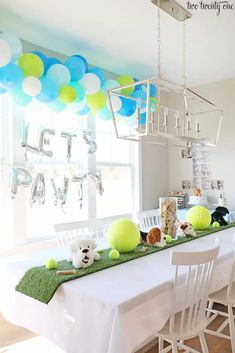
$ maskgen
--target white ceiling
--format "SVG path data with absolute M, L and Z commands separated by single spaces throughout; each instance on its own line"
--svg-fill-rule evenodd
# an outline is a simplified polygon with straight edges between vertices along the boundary
M 144 78 L 156 74 L 157 46 L 157 8 L 148 0 L 42 0 L 38 1 L 20 0 L 0 0 L 0 31 L 11 30 L 23 39 L 41 46 L 66 55 L 79 53 L 85 56 L 90 63 L 119 74 L 129 74 L 137 78 Z M 193 17 L 187 21 L 187 73 L 189 85 L 195 85 L 233 78 L 235 77 L 235 11 L 225 11 L 218 17 L 214 11 L 199 11 L 192 11 Z M 162 17 L 162 68 L 164 76 L 169 79 L 179 82 L 182 74 L 182 25 L 163 12 Z M 187 0 L 180 0 L 181 5 L 185 6 Z

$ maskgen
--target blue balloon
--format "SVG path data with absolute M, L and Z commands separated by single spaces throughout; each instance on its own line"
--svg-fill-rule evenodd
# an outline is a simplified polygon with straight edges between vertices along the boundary
M 106 80 L 104 71 L 101 69 L 97 67 L 95 67 L 90 70 L 89 71 L 89 72 L 94 74 L 98 76 L 101 82 L 101 86 L 102 85 L 104 84 Z
M 156 97 L 157 92 L 157 88 L 154 84 L 150 84 L 150 96 L 152 97 Z
M 140 103 L 140 108 L 142 109 L 146 107 L 146 101 L 147 95 L 145 91 L 144 91 L 136 90 L 138 91 L 134 91 L 131 96 L 137 98 L 139 98 L 141 102 Z M 145 102 L 142 102 L 143 101 Z M 138 103 L 137 104 L 138 106 Z
M 55 112 L 62 112 L 65 108 L 67 106 L 58 99 L 55 99 L 55 100 L 51 102 L 47 105 L 49 109 Z
M 140 115 L 140 125 L 142 125 L 146 123 L 146 112 L 145 112 L 141 114 Z
M 24 91 L 22 89 L 22 85 L 20 84 L 18 84 L 9 91 L 11 95 L 14 102 L 18 105 L 22 107 L 28 105 L 32 100 L 32 96 L 30 96 L 24 93 Z
M 4 88 L 0 86 L 0 94 L 4 94 L 6 92 L 6 88 L 5 90 Z
M 0 69 L 0 84 L 3 88 L 7 89 L 11 89 L 13 87 L 17 85 L 23 80 L 23 76 L 22 72 L 19 67 L 15 64 L 11 62 L 9 64 L 1 68 Z
M 119 114 L 123 116 L 128 116 L 126 117 L 133 115 L 136 109 L 136 102 L 130 99 L 123 97 L 121 97 L 122 105 L 121 109 L 117 112 Z
M 87 60 L 82 56 L 77 54 L 76 54 L 72 56 L 75 57 L 76 57 L 80 59 L 84 62 L 86 68 L 86 72 L 88 72 L 89 68 Z
M 32 53 L 38 56 L 42 61 L 44 65 L 44 73 L 47 71 L 48 67 L 48 60 L 47 58 L 42 52 L 34 50 L 33 52 L 32 50 Z
M 86 66 L 83 60 L 80 58 L 76 56 L 71 56 L 73 57 L 69 57 L 64 63 L 65 66 L 69 69 L 71 76 L 71 81 L 77 81 L 82 79 L 86 72 Z
M 81 111 L 77 112 L 77 114 L 82 116 L 88 114 L 90 112 L 90 108 L 86 105 Z
M 48 70 L 52 65 L 57 64 L 61 64 L 61 61 L 56 58 L 52 57 L 47 59 L 47 64 L 45 69 L 44 74 L 46 74 Z
M 41 81 L 42 88 L 40 94 L 36 97 L 40 102 L 47 103 L 54 101 L 57 98 L 58 94 L 58 87 L 56 83 L 51 79 L 46 77 L 42 77 L 40 81 Z
M 143 86 L 140 84 L 135 86 L 135 91 L 138 91 L 143 89 Z M 134 78 L 134 81 L 136 82 L 140 81 L 138 79 Z

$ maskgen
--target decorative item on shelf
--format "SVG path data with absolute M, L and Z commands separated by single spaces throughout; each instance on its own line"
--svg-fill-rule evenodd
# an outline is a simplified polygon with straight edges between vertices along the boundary
M 140 232 L 136 224 L 132 221 L 128 219 L 120 219 L 113 222 L 110 227 L 107 234 L 107 239 L 109 244 L 112 248 L 117 250 L 121 253 L 127 253 L 132 251 L 136 248 L 140 241 Z
M 189 205 L 206 205 L 207 203 L 207 196 L 203 196 L 202 193 L 201 189 L 197 184 L 196 187 L 194 189 L 194 195 L 189 197 Z
M 133 82 L 131 78 L 119 80 L 120 86 L 115 88 L 110 88 L 108 91 L 109 104 L 111 109 L 117 138 L 159 144 L 170 144 L 188 149 L 189 144 L 216 146 L 219 136 L 222 120 L 222 110 L 213 103 L 195 92 L 186 86 L 186 20 L 190 18 L 190 14 L 173 0 L 168 2 L 173 5 L 167 8 L 160 5 L 166 1 L 158 0 L 153 0 L 154 4 L 158 6 L 158 25 L 157 29 L 158 37 L 158 49 L 157 76 Z M 181 18 L 183 33 L 183 54 L 182 66 L 183 70 L 182 75 L 183 81 L 181 85 L 169 81 L 162 77 L 161 66 L 161 36 L 160 15 L 161 10 L 165 11 L 171 16 L 178 19 L 175 13 L 183 14 Z M 167 92 L 169 100 L 167 104 L 161 98 Z M 204 122 L 206 119 L 210 124 L 210 129 L 206 128 Z M 123 122 L 129 120 L 129 124 L 123 127 Z M 192 151 L 186 150 L 186 156 L 191 154 Z
M 219 224 L 219 226 L 223 226 L 228 225 L 228 223 L 225 219 L 224 217 L 229 214 L 229 210 L 225 207 L 220 206 L 215 209 L 215 210 L 211 215 L 211 222 L 212 226 L 213 224 L 218 222 Z
M 153 246 L 164 247 L 166 244 L 166 236 L 160 228 L 156 227 L 154 227 L 147 233 L 141 231 L 140 233 L 141 237 L 141 243 L 146 244 Z
M 182 209 L 185 208 L 186 204 L 186 194 L 182 192 L 172 192 L 168 194 L 168 197 L 175 197 L 177 200 L 177 207 L 178 209 Z
M 173 237 L 175 236 L 176 226 L 175 228 L 175 223 L 177 219 L 177 198 L 173 197 L 161 197 L 159 198 L 160 210 L 160 216 L 161 228 L 164 233 L 172 236 Z
M 218 201 L 219 206 L 225 206 L 226 204 L 226 200 L 225 193 L 221 193 L 219 196 Z
M 197 234 L 194 230 L 191 223 L 187 222 L 182 223 L 182 222 L 177 221 L 176 224 L 177 229 L 176 232 L 176 239 L 184 238 L 188 236 L 195 237 L 197 236 Z
M 96 245 L 94 241 L 91 237 L 87 236 L 87 237 L 77 239 L 70 242 L 68 249 L 68 257 L 67 261 L 72 263 L 72 265 L 76 268 L 86 268 L 92 265 L 95 260 L 100 260 L 100 256 L 98 252 L 95 251 Z
M 194 206 L 187 212 L 187 216 L 186 218 L 187 222 L 191 223 L 192 227 L 196 230 L 200 230 L 199 231 L 208 229 L 211 223 L 211 215 L 209 211 L 206 207 L 200 206 Z

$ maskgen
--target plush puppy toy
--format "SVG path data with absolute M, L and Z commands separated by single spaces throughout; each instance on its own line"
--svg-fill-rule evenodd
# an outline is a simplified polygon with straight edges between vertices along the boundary
M 217 222 L 222 226 L 228 225 L 227 221 L 223 218 L 228 214 L 229 214 L 229 210 L 225 207 L 220 206 L 218 207 L 217 207 L 215 211 L 212 213 L 211 217 L 211 224 L 214 224 L 212 223 Z
M 197 235 L 193 228 L 191 223 L 187 222 L 182 223 L 178 221 L 176 223 L 177 228 L 176 235 L 176 239 L 183 238 L 188 237 L 186 236 L 196 237 Z
M 94 260 L 99 260 L 100 258 L 100 254 L 95 251 L 96 245 L 94 241 L 94 240 L 89 237 L 85 237 L 87 238 L 80 238 L 72 241 L 69 245 L 68 251 L 69 253 L 67 261 L 72 263 L 75 268 L 85 268 L 90 266 L 93 264 Z
M 141 231 L 140 233 L 141 235 L 141 241 L 142 243 L 146 243 L 152 246 L 156 246 L 163 247 L 166 245 L 166 237 L 164 233 L 157 227 L 154 227 L 147 233 Z

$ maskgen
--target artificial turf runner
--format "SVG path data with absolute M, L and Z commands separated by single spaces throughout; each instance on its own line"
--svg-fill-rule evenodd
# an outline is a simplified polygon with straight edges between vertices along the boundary
M 32 268 L 27 271 L 16 287 L 16 290 L 37 300 L 47 305 L 52 298 L 57 289 L 62 283 L 88 275 L 132 260 L 137 259 L 150 254 L 190 241 L 235 226 L 235 221 L 226 226 L 221 227 L 217 229 L 212 228 L 206 231 L 198 232 L 198 237 L 194 238 L 190 237 L 176 240 L 162 248 L 161 247 L 147 246 L 147 251 L 143 253 L 139 250 L 146 245 L 140 244 L 134 251 L 125 254 L 121 254 L 120 259 L 116 260 L 111 260 L 109 257 L 110 248 L 103 250 L 100 254 L 101 258 L 99 261 L 95 261 L 90 267 L 82 269 L 78 269 L 76 274 L 70 275 L 57 275 L 55 271 L 62 270 L 67 270 L 74 269 L 71 263 L 66 261 L 67 260 L 58 261 L 56 269 L 48 270 L 45 266 L 35 267 Z

